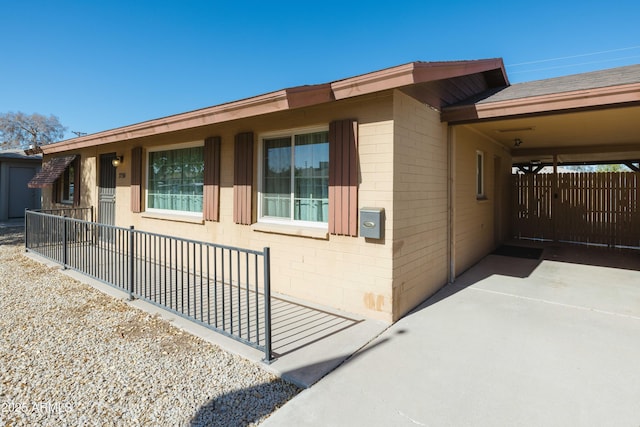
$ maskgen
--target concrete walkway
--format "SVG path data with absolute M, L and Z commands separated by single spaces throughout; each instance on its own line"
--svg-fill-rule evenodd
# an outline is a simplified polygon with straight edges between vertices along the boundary
M 388 323 L 366 318 L 286 296 L 272 295 L 272 347 L 275 358 L 270 364 L 263 363 L 264 353 L 153 304 L 140 299 L 128 301 L 128 293 L 73 270 L 69 269 L 63 271 L 71 277 L 149 313 L 159 316 L 187 332 L 217 345 L 224 349 L 261 364 L 266 369 L 302 388 L 310 387 L 389 327 Z M 52 267 L 60 267 L 60 265 L 33 252 L 26 255 L 39 262 Z
M 390 328 L 328 376 L 300 394 L 272 415 L 263 425 L 272 426 L 640 426 L 640 252 L 605 251 L 571 246 L 551 245 L 546 247 L 543 261 L 491 255 Z
M 128 293 L 69 268 L 65 273 L 79 281 L 152 314 L 156 314 L 187 332 L 220 346 L 225 349 L 255 362 L 262 363 L 264 368 L 303 388 L 309 387 L 341 364 L 354 353 L 363 347 L 388 327 L 389 323 L 371 319 L 283 295 L 272 294 L 272 352 L 275 359 L 268 364 L 263 363 L 264 353 L 153 304 L 139 299 L 128 301 Z M 30 250 L 26 255 L 39 262 L 52 267 L 61 267 L 59 264 Z M 0 222 L 0 228 L 15 227 L 16 232 L 23 230 L 24 221 L 14 221 Z M 95 264 L 96 271 L 105 267 Z M 109 257 L 105 257 L 107 266 L 111 260 Z M 78 252 L 77 257 L 82 258 L 83 252 Z

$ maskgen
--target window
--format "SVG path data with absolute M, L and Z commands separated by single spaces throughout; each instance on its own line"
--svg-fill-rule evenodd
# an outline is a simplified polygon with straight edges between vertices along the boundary
M 259 202 L 260 220 L 266 221 L 295 223 L 313 226 L 324 226 L 328 223 L 329 177 L 329 134 L 327 129 L 317 129 L 300 131 L 262 137 L 261 176 Z
M 59 202 L 66 204 L 73 204 L 74 200 L 74 193 L 75 187 L 74 183 L 75 177 L 75 166 L 72 162 L 64 171 L 59 180 Z
M 477 151 L 476 154 L 476 195 L 477 199 L 485 199 L 484 186 L 484 153 L 481 151 Z
M 204 159 L 204 151 L 203 146 L 195 146 L 187 144 L 173 149 L 149 149 L 148 156 L 147 185 L 147 212 L 175 213 L 189 215 L 202 215 L 203 207 Z

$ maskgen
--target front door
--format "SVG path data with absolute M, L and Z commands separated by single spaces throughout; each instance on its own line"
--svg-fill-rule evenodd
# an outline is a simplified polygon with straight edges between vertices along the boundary
M 98 204 L 98 222 L 104 224 L 111 225 L 115 225 L 115 217 L 116 199 L 115 195 L 116 181 L 116 169 L 112 164 L 112 160 L 116 157 L 116 153 L 109 153 L 100 156 Z

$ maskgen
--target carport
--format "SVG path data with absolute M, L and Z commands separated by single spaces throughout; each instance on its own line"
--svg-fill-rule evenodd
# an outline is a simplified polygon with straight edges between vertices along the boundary
M 521 172 L 512 177 L 512 190 L 508 196 L 511 207 L 510 237 L 640 248 L 640 65 L 626 67 L 512 85 L 489 94 L 474 102 L 454 105 L 443 109 L 443 120 L 454 126 L 465 126 L 502 146 L 511 153 L 513 166 Z M 598 164 L 625 164 L 632 172 L 588 173 L 560 173 L 561 167 L 569 165 L 594 165 Z M 541 174 L 545 166 L 553 172 Z

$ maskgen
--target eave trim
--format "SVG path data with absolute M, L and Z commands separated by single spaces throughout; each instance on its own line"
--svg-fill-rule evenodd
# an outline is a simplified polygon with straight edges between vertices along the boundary
M 640 83 L 582 90 L 493 102 L 477 103 L 472 105 L 445 107 L 442 112 L 441 121 L 453 124 L 460 122 L 466 123 L 484 120 L 536 114 L 552 114 L 562 111 L 568 111 L 599 107 L 609 107 L 618 104 L 624 104 L 640 102 Z
M 189 129 L 298 108 L 312 106 L 339 100 L 425 82 L 496 70 L 500 70 L 506 81 L 506 74 L 502 59 L 486 59 L 482 60 L 439 62 L 414 62 L 338 81 L 332 83 L 294 87 L 250 98 L 118 128 L 80 137 L 41 147 L 45 155 L 137 138 Z

